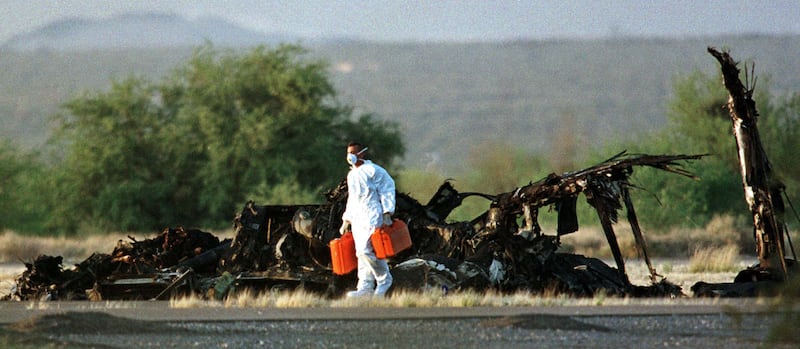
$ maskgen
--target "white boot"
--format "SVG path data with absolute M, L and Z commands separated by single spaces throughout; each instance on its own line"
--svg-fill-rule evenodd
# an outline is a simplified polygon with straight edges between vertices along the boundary
M 393 282 L 393 277 L 387 271 L 385 279 L 381 281 L 379 281 L 377 286 L 374 292 L 374 295 L 378 297 L 383 297 L 388 291 L 391 287 Z
M 375 292 L 371 289 L 361 289 L 359 290 L 351 291 L 347 292 L 346 297 L 349 298 L 354 298 L 366 296 L 370 296 Z
M 351 291 L 347 292 L 346 297 L 351 298 L 365 296 L 370 296 L 373 294 L 375 285 L 375 279 L 372 271 L 367 260 L 358 259 L 358 264 L 357 275 L 358 279 L 355 291 Z
M 392 285 L 393 281 L 393 278 L 389 270 L 389 266 L 385 260 L 375 258 L 370 265 L 373 269 L 374 275 L 377 285 L 375 289 L 374 295 L 381 297 L 385 295 Z

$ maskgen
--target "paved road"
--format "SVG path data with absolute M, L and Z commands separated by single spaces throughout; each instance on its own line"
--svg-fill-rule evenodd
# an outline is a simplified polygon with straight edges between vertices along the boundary
M 707 300 L 669 301 L 653 304 L 649 301 L 630 301 L 620 305 L 582 306 L 437 308 L 390 308 L 370 307 L 348 308 L 208 308 L 171 309 L 168 302 L 56 302 L 46 303 L 0 302 L 0 322 L 13 333 L 33 333 L 48 340 L 88 347 L 124 348 L 173 347 L 236 348 L 278 347 L 295 348 L 516 348 L 547 347 L 599 348 L 654 347 L 711 348 L 753 348 L 763 344 L 772 329 L 786 319 L 784 313 L 778 314 L 755 299 L 712 301 Z M 770 347 L 796 348 L 798 343 L 771 343 Z

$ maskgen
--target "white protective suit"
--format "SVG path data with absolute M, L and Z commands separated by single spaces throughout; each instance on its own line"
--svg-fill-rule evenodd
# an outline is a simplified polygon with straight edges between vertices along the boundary
M 362 165 L 352 167 L 347 176 L 348 192 L 348 197 L 345 211 L 342 217 L 343 221 L 350 221 L 358 262 L 358 277 L 357 292 L 365 294 L 374 290 L 376 295 L 383 295 L 391 285 L 392 279 L 387 262 L 376 257 L 370 238 L 375 229 L 383 224 L 383 213 L 393 214 L 395 210 L 395 183 L 386 170 L 368 160 L 363 160 Z

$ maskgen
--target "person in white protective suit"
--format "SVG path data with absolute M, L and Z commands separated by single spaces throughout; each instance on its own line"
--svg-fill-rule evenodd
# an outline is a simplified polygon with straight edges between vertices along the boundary
M 370 239 L 373 232 L 381 225 L 391 225 L 395 207 L 395 182 L 386 170 L 366 158 L 367 147 L 359 143 L 349 143 L 347 150 L 347 161 L 352 166 L 347 176 L 348 194 L 345 211 L 342 217 L 343 223 L 340 229 L 340 235 L 351 229 L 354 238 L 357 260 L 357 274 L 358 280 L 356 290 L 347 293 L 347 297 L 355 297 L 371 295 L 384 296 L 391 286 L 393 281 L 387 262 L 376 257 Z

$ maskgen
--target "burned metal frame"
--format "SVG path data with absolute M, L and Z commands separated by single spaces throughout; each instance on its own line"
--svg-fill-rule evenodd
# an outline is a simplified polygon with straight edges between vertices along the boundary
M 745 198 L 752 216 L 759 263 L 759 267 L 776 278 L 784 278 L 787 274 L 785 255 L 784 240 L 787 235 L 785 222 L 782 221 L 784 206 L 781 195 L 784 185 L 772 174 L 772 167 L 762 143 L 757 124 L 759 114 L 752 96 L 757 82 L 752 70 L 745 78 L 752 77 L 752 84 L 747 78 L 746 85 L 742 83 L 739 77 L 738 63 L 727 53 L 709 46 L 708 51 L 720 64 L 725 88 L 729 91 L 728 107 L 738 151 L 738 156 Z
M 567 173 L 560 176 L 553 174 L 540 181 L 504 194 L 498 195 L 498 199 L 491 205 L 513 214 L 523 213 L 526 222 L 532 222 L 538 227 L 531 212 L 543 206 L 560 203 L 574 198 L 582 192 L 586 197 L 587 201 L 596 211 L 621 277 L 628 281 L 624 261 L 613 226 L 618 220 L 617 211 L 622 208 L 623 201 L 627 212 L 627 218 L 633 232 L 637 248 L 647 264 L 651 281 L 656 282 L 657 274 L 650 261 L 646 243 L 641 230 L 630 195 L 631 184 L 628 180 L 633 171 L 634 166 L 647 166 L 693 178 L 692 174 L 680 167 L 677 162 L 698 159 L 705 155 L 630 155 L 622 152 L 598 165 L 573 173 Z M 571 232 L 559 229 L 559 235 Z
M 691 177 L 678 163 L 698 159 L 704 155 L 647 155 L 622 152 L 599 164 L 579 171 L 557 175 L 553 173 L 542 179 L 500 194 L 460 193 L 446 180 L 426 205 L 406 194 L 397 193 L 397 216 L 409 224 L 413 246 L 390 260 L 397 289 L 441 288 L 450 291 L 464 289 L 541 292 L 548 288 L 581 296 L 591 295 L 599 291 L 626 296 L 661 296 L 682 294 L 679 287 L 657 279 L 631 199 L 629 179 L 635 167 L 649 167 Z M 353 284 L 355 275 L 336 276 L 331 272 L 328 242 L 337 236 L 346 199 L 346 182 L 342 182 L 325 194 L 327 203 L 318 205 L 258 205 L 249 201 L 234 219 L 235 238 L 222 241 L 210 234 L 193 229 L 169 228 L 153 239 L 118 243 L 111 255 L 96 254 L 70 270 L 62 270 L 60 258 L 41 256 L 18 278 L 16 291 L 8 299 L 162 299 L 186 293 L 194 293 L 218 299 L 236 290 L 251 288 L 262 290 L 301 287 L 334 297 Z M 560 237 L 579 230 L 574 207 L 581 193 L 597 213 L 617 266 L 616 270 L 593 258 L 559 252 Z M 634 235 L 636 244 L 650 271 L 651 286 L 631 286 L 613 227 L 623 206 Z M 489 203 L 485 212 L 469 222 L 448 222 L 447 217 L 470 196 L 484 197 Z M 559 212 L 559 223 L 555 235 L 544 234 L 538 222 L 539 208 L 552 205 Z

